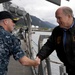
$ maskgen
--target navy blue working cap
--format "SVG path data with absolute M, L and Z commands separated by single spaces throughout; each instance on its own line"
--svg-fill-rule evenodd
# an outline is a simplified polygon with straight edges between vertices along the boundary
M 6 11 L 1 11 L 0 14 L 0 20 L 7 19 L 8 18 L 12 19 L 15 24 L 18 20 L 19 19 L 15 19 L 10 12 Z

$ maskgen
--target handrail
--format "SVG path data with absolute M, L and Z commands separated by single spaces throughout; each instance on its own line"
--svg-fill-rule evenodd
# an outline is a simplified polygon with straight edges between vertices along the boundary
M 40 35 L 38 42 L 38 52 L 40 50 L 43 44 L 43 39 L 48 38 L 50 36 L 48 35 Z M 38 73 L 40 73 L 40 75 L 46 75 L 45 71 L 46 72 L 44 69 L 45 62 L 43 61 L 42 61 L 39 67 L 39 69 L 40 69 Z M 47 64 L 47 69 L 48 75 L 52 75 L 51 70 L 51 65 L 49 61 L 51 59 L 49 57 L 45 59 Z

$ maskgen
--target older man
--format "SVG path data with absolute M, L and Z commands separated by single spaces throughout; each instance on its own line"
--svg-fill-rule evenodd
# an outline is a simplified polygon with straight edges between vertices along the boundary
M 16 22 L 13 18 L 13 17 L 9 12 L 5 11 L 1 11 L 0 14 L 0 75 L 6 75 L 6 73 L 8 69 L 7 67 L 9 62 L 10 56 L 13 55 L 14 59 L 19 61 L 22 65 L 32 66 L 36 66 L 37 65 L 37 61 L 32 60 L 25 56 L 25 53 L 23 51 L 20 46 L 20 41 L 13 35 L 10 33 L 13 31 L 15 24 L 14 22 Z
M 36 61 L 37 59 L 40 64 L 40 61 L 44 59 L 50 55 L 55 49 L 57 53 L 57 55 L 62 62 L 63 62 L 66 67 L 66 72 L 67 70 L 68 75 L 75 75 L 75 20 L 73 16 L 73 12 L 71 8 L 66 6 L 64 6 L 59 8 L 58 8 L 55 13 L 56 18 L 57 20 L 57 24 L 58 22 L 59 26 L 55 27 L 53 31 L 52 30 L 52 34 L 44 45 L 41 49 L 37 55 Z

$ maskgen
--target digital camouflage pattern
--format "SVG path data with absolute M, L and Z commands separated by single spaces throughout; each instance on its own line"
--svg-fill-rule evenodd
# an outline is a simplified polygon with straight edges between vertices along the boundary
M 20 46 L 21 44 L 20 45 L 20 40 L 15 37 L 15 36 L 8 32 L 4 30 L 4 28 L 0 26 L 0 75 L 6 75 L 8 69 L 8 65 L 9 61 L 11 55 L 13 55 L 14 59 L 17 60 L 24 56 L 25 54 L 21 48 Z

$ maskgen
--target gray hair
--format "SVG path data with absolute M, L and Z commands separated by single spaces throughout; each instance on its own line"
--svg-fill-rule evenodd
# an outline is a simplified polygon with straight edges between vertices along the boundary
M 71 15 L 73 17 L 74 16 L 73 13 L 72 9 L 69 7 L 62 7 L 62 10 L 65 15 Z

